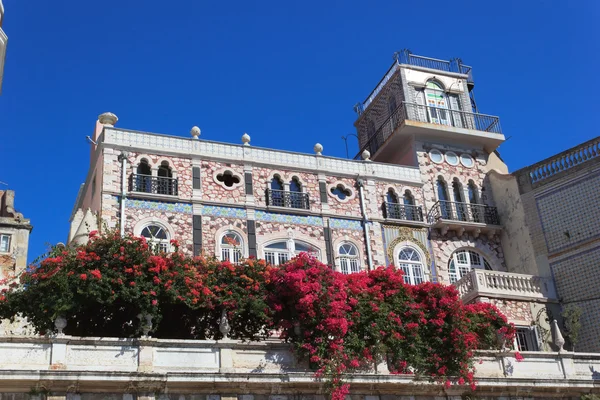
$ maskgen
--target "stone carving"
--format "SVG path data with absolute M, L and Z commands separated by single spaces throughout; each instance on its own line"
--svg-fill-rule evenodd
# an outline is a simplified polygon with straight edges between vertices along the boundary
M 199 139 L 201 132 L 200 128 L 196 126 L 193 126 L 190 131 L 190 135 L 194 138 L 192 139 Z
M 244 133 L 242 137 L 242 141 L 244 146 L 249 146 L 250 144 L 251 136 L 246 133 Z
M 551 329 L 553 338 L 553 342 L 558 348 L 559 353 L 564 351 L 563 347 L 565 343 L 565 340 L 561 332 L 556 319 L 554 319 L 551 324 Z
M 152 329 L 153 328 L 153 324 L 152 322 L 153 316 L 149 314 L 138 314 L 138 318 L 142 324 L 142 329 L 143 337 L 149 337 L 149 333 Z
M 316 143 L 313 149 L 317 156 L 318 155 L 322 155 L 323 147 L 320 143 Z
M 114 126 L 118 120 L 118 118 L 115 114 L 108 112 L 106 112 L 98 116 L 98 121 L 103 125 L 110 126 Z
M 57 330 L 57 335 L 60 336 L 64 336 L 63 330 L 67 325 L 67 319 L 62 316 L 60 316 L 56 318 L 54 322 L 55 327 Z
M 223 308 L 221 315 L 219 327 L 219 329 L 223 336 L 223 339 L 227 339 L 231 328 L 227 318 L 227 311 Z

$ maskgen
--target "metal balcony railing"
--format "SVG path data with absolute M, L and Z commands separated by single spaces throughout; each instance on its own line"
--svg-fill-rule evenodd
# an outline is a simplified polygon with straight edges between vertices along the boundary
M 132 174 L 130 177 L 130 191 L 156 194 L 178 196 L 178 180 L 175 178 L 163 177 L 138 174 Z
M 310 206 L 308 193 L 287 191 L 283 190 L 267 189 L 266 194 L 266 200 L 267 206 L 273 206 L 309 210 Z
M 457 58 L 450 60 L 444 60 L 421 56 L 412 54 L 409 50 L 405 49 L 396 53 L 395 57 L 395 61 L 375 88 L 363 102 L 357 104 L 356 110 L 359 115 L 363 113 L 391 78 L 399 67 L 402 64 L 443 71 L 448 72 L 466 74 L 468 83 L 473 84 L 472 67 L 467 65 L 463 64 L 461 59 Z
M 390 219 L 413 221 L 423 222 L 423 214 L 421 206 L 410 205 L 395 203 L 384 202 L 383 209 L 384 217 Z
M 482 223 L 492 225 L 499 225 L 500 223 L 496 207 L 493 207 L 481 204 L 477 204 L 445 201 L 437 201 L 429 212 L 428 219 L 429 223 L 433 223 L 440 219 L 453 221 L 457 221 L 477 223 Z
M 362 147 L 354 159 L 360 160 L 363 151 L 368 150 L 373 156 L 384 143 L 405 120 L 428 123 L 450 127 L 461 128 L 500 134 L 502 133 L 499 117 L 483 114 L 461 111 L 403 102 L 384 122 Z

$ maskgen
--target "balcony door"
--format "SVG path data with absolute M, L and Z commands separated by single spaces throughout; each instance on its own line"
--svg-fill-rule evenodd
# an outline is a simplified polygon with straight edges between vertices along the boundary
M 444 125 L 451 125 L 448 109 L 448 100 L 446 95 L 441 86 L 435 82 L 430 81 L 426 83 L 425 94 L 429 122 Z

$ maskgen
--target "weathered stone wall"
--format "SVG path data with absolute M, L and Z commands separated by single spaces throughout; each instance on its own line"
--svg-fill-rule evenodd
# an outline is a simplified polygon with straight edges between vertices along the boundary
M 530 326 L 534 318 L 531 311 L 531 307 L 529 302 L 498 299 L 479 299 L 480 302 L 483 301 L 493 304 L 507 317 L 509 321 L 517 325 L 526 326 Z
M 202 161 L 201 166 L 201 177 L 202 199 L 207 201 L 223 203 L 245 204 L 244 174 L 244 170 L 243 165 L 228 163 L 224 163 L 212 161 Z M 230 171 L 233 177 L 237 178 L 239 182 L 235 183 L 231 187 L 227 187 L 219 178 L 225 171 Z

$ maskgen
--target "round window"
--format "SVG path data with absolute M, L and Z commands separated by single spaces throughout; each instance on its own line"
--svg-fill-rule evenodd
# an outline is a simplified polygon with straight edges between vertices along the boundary
M 438 150 L 437 150 L 434 149 L 429 152 L 429 156 L 432 162 L 439 164 L 443 162 L 444 158 L 442 153 Z
M 474 163 L 474 161 L 472 157 L 470 155 L 466 154 L 462 154 L 460 157 L 461 162 L 463 166 L 470 168 L 473 167 Z
M 459 163 L 459 159 L 455 152 L 447 152 L 445 155 L 446 160 L 448 163 L 449 164 L 453 166 L 457 166 Z

